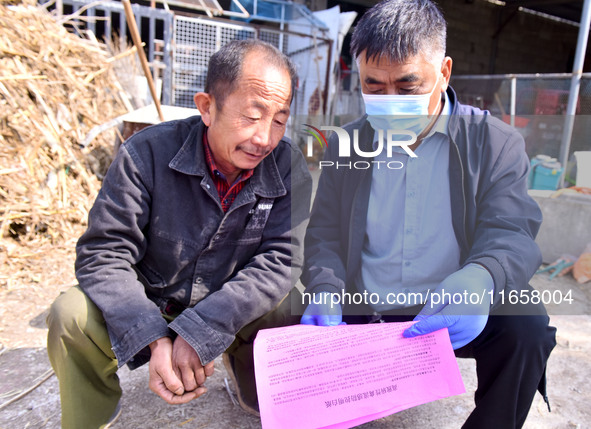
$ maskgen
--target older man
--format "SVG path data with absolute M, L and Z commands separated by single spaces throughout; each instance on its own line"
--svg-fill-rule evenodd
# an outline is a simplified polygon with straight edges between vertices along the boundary
M 541 221 L 541 211 L 527 193 L 528 162 L 521 134 L 483 111 L 459 103 L 449 84 L 453 60 L 445 55 L 446 23 L 436 5 L 428 0 L 386 0 L 373 7 L 362 17 L 353 34 L 350 48 L 358 64 L 362 91 L 367 115 L 346 126 L 352 142 L 356 136 L 359 144 L 345 157 L 336 134 L 330 137 L 306 238 L 303 282 L 315 299 L 306 309 L 301 323 L 323 325 L 410 320 L 417 322 L 403 333 L 407 338 L 447 328 L 456 356 L 476 358 L 478 386 L 475 396 L 476 407 L 466 422 L 464 428 L 515 428 L 523 425 L 537 388 L 545 395 L 545 364 L 555 343 L 555 329 L 549 326 L 544 306 L 535 303 L 529 281 L 542 260 L 534 239 Z M 511 291 L 524 298 L 513 306 L 506 300 Z M 360 306 L 351 293 L 371 298 Z
M 89 216 L 89 227 L 77 244 L 76 274 L 79 285 L 59 296 L 50 309 L 48 345 L 49 356 L 60 382 L 63 428 L 102 428 L 116 413 L 121 391 L 116 373 L 117 367 L 127 364 L 134 369 L 149 360 L 150 388 L 171 405 L 185 403 L 205 393 L 204 380 L 213 373 L 213 361 L 233 343 L 238 332 L 276 307 L 292 287 L 291 270 L 302 264 L 298 246 L 302 240 L 309 209 L 311 179 L 301 152 L 283 137 L 293 95 L 295 72 L 291 61 L 271 45 L 256 41 L 238 41 L 227 44 L 210 59 L 205 91 L 193 97 L 202 116 L 155 125 L 135 134 L 122 146 L 107 175 Z

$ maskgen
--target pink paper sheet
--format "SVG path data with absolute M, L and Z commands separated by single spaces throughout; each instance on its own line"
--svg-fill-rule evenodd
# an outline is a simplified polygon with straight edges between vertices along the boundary
M 412 322 L 326 327 L 299 325 L 263 330 L 258 333 L 254 345 L 255 371 L 262 425 L 264 429 L 347 428 L 380 418 L 420 404 L 466 392 L 446 329 L 411 339 L 402 338 L 402 331 Z

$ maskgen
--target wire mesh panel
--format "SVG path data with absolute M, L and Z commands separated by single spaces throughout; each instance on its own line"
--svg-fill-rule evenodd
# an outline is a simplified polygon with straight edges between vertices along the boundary
M 175 39 L 173 78 L 173 102 L 175 106 L 194 107 L 193 97 L 195 93 L 204 90 L 209 58 L 225 44 L 233 40 L 252 39 L 256 36 L 254 29 L 245 26 L 210 20 L 177 16 L 175 20 Z
M 173 64 L 173 105 L 187 107 L 194 107 L 193 97 L 196 92 L 204 90 L 209 58 L 224 45 L 232 40 L 259 39 L 271 44 L 298 62 L 297 52 L 288 53 L 288 42 L 293 35 L 287 32 L 276 29 L 224 21 L 217 19 L 210 19 L 203 17 L 196 17 L 175 16 L 175 44 Z M 297 106 L 305 85 L 300 75 L 300 84 L 296 90 L 293 103 Z M 326 84 L 324 73 L 321 77 L 321 85 L 323 89 Z M 326 43 L 325 39 L 317 38 L 317 43 Z M 313 44 L 313 38 L 309 36 L 309 44 Z M 321 61 L 329 61 L 326 55 Z M 300 38 L 308 36 L 299 34 Z
M 275 31 L 261 29 L 258 34 L 258 38 L 263 41 L 264 41 L 273 45 L 279 49 L 286 54 L 285 48 L 288 35 L 283 34 L 279 32 Z

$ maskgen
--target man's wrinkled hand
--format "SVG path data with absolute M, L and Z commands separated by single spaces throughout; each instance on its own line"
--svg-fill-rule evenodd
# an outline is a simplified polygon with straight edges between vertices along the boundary
M 415 318 L 416 323 L 403 332 L 403 336 L 409 338 L 430 333 L 444 328 L 448 329 L 451 342 L 454 350 L 464 346 L 474 340 L 483 330 L 488 320 L 490 305 L 490 292 L 494 287 L 494 283 L 490 274 L 484 267 L 476 264 L 468 264 L 468 265 L 444 279 L 433 293 L 421 311 Z M 467 299 L 453 301 L 453 297 L 461 296 L 483 297 L 477 302 Z
M 315 294 L 311 302 L 307 307 L 301 319 L 301 324 L 323 326 L 335 326 L 345 324 L 342 320 L 342 309 L 340 303 L 334 303 L 331 299 L 331 293 L 327 292 L 320 292 L 319 294 Z
M 190 392 L 194 391 L 199 388 L 206 389 L 201 387 L 204 384 L 207 377 L 212 375 L 214 371 L 214 361 L 210 362 L 204 366 L 202 365 L 199 357 L 193 348 L 179 335 L 174 342 L 172 354 L 172 365 L 176 375 L 182 381 L 185 391 Z
M 206 388 L 200 388 L 193 391 L 186 391 L 182 382 L 173 369 L 172 362 L 173 343 L 169 337 L 164 337 L 150 343 L 151 356 L 149 364 L 149 388 L 169 404 L 182 404 L 187 403 L 205 393 Z

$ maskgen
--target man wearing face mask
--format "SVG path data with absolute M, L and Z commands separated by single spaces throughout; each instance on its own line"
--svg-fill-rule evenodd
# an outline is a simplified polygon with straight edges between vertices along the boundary
M 358 64 L 366 115 L 345 127 L 352 141 L 357 130 L 360 151 L 350 150 L 350 157 L 340 156 L 338 135 L 331 135 L 319 184 L 306 237 L 303 279 L 308 294 L 320 295 L 305 310 L 301 323 L 329 326 L 345 323 L 364 323 L 415 320 L 415 324 L 404 332 L 405 337 L 416 337 L 447 327 L 456 356 L 476 358 L 478 382 L 474 409 L 466 421 L 464 428 L 515 428 L 523 425 L 537 389 L 546 399 L 545 376 L 546 361 L 555 344 L 555 333 L 542 304 L 525 303 L 509 304 L 505 298 L 510 290 L 529 295 L 533 289 L 527 284 L 542 260 L 534 239 L 541 222 L 541 211 L 527 193 L 528 162 L 522 137 L 514 129 L 478 109 L 459 103 L 449 83 L 453 60 L 445 55 L 446 23 L 440 11 L 430 0 L 386 0 L 369 9 L 359 22 L 352 36 L 351 50 Z M 356 306 L 342 297 L 366 293 L 372 300 Z M 388 129 L 395 140 L 411 137 L 404 147 L 387 148 Z M 355 169 L 356 161 L 371 161 L 369 168 Z M 360 156 L 359 152 L 376 154 L 372 159 Z

